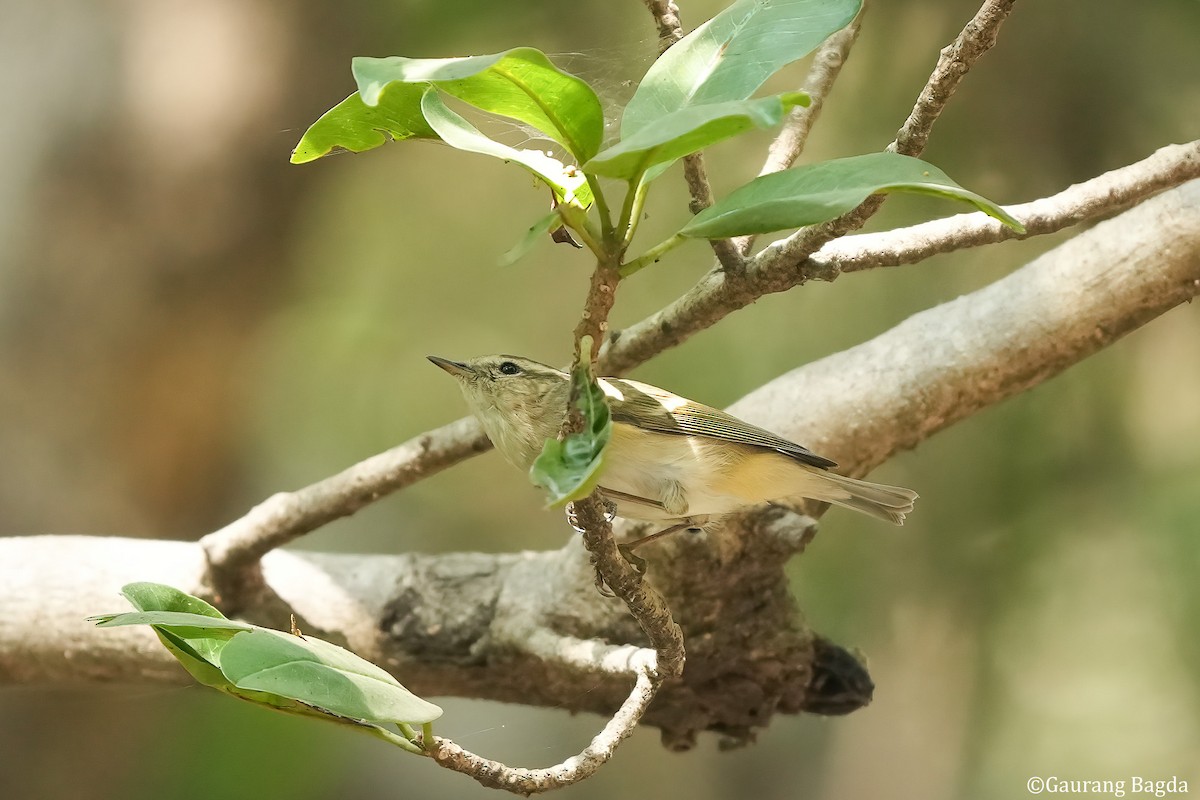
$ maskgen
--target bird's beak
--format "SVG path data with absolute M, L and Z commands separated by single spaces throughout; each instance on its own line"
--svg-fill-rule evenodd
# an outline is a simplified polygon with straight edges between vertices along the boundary
M 468 365 L 464 363 L 449 360 L 435 356 L 427 356 L 427 359 L 434 364 L 457 378 L 460 377 L 466 377 L 474 374 L 474 370 Z

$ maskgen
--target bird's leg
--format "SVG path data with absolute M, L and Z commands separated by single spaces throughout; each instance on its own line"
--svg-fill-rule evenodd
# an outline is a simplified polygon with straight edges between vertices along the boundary
M 620 545 L 621 551 L 631 553 L 635 549 L 644 545 L 673 533 L 686 529 L 700 529 L 690 521 L 685 521 L 668 527 L 664 529 L 624 544 Z
M 670 526 L 664 529 L 627 543 L 618 545 L 618 549 L 626 560 L 637 569 L 639 573 L 644 574 L 647 567 L 646 560 L 636 555 L 633 551 L 637 548 L 678 531 L 687 529 L 697 531 L 702 530 L 694 520 L 688 520 Z

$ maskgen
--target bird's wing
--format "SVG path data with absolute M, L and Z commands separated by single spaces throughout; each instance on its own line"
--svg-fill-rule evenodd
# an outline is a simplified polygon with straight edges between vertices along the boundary
M 678 396 L 652 386 L 629 380 L 608 378 L 599 381 L 608 396 L 613 421 L 635 424 L 642 428 L 668 434 L 694 435 L 771 449 L 805 464 L 821 468 L 836 467 L 836 462 L 818 455 L 806 448 L 759 427 L 750 424 L 719 410 Z

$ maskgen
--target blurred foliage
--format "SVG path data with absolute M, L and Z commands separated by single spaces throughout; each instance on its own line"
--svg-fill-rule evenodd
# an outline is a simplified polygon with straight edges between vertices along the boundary
M 517 171 L 429 144 L 291 167 L 287 155 L 306 124 L 351 91 L 350 56 L 481 54 L 528 43 L 600 85 L 606 102 L 626 96 L 655 51 L 655 33 L 640 3 L 324 3 L 266 7 L 221 0 L 199 6 L 161 0 L 110 8 L 63 0 L 50 10 L 6 0 L 3 95 L 10 152 L 0 203 L 0 531 L 200 536 L 270 493 L 310 482 L 464 413 L 456 386 L 422 357 L 509 352 L 566 364 L 589 259 L 565 247 L 544 247 L 505 271 L 493 264 L 548 203 Z M 878 688 L 874 705 L 845 719 L 778 719 L 754 747 L 717 756 L 712 738 L 688 756 L 664 753 L 652 731 L 639 731 L 600 775 L 560 796 L 896 798 L 1012 798 L 1030 775 L 1183 777 L 1200 787 L 1200 651 L 1195 638 L 1200 558 L 1200 314 L 1182 307 L 1055 380 L 944 432 L 871 476 L 920 490 L 919 510 L 899 532 L 834 509 L 806 554 L 791 565 L 802 607 L 818 629 L 867 654 Z M 1197 134 L 1200 4 L 1183 0 L 1136 9 L 1114 0 L 1018 4 L 997 45 L 972 72 L 938 124 L 925 157 L 974 190 L 1003 203 L 1033 199 Z M 21 690 L 0 693 L 0 797 L 375 797 L 395 793 L 494 796 L 465 779 L 334 730 L 262 713 L 191 688 L 73 693 Z M 1069 233 L 946 256 L 765 298 L 635 372 L 637 377 L 720 407 L 786 370 L 872 337 L 917 311 L 989 283 L 1067 237 Z M 520 473 L 489 453 L 305 538 L 300 547 L 375 552 L 554 548 L 571 532 Z M 938 54 L 977 7 L 967 0 L 873 3 L 860 39 L 812 137 L 806 160 L 877 151 L 891 139 Z M 599 719 L 448 699 L 443 729 L 466 747 L 521 765 L 549 764 L 584 746 Z M 634 323 L 686 289 L 712 262 L 707 245 L 693 241 L 623 285 L 613 324 Z M 707 165 L 719 193 L 756 174 L 768 134 L 713 147 Z M 667 175 L 638 236 L 653 244 L 687 219 L 686 191 Z M 926 209 L 889 201 L 873 226 L 904 225 Z M 683 2 L 688 27 L 714 14 L 721 2 Z M 148 58 L 173 80 L 160 86 L 137 68 Z M 795 89 L 800 64 L 763 91 Z

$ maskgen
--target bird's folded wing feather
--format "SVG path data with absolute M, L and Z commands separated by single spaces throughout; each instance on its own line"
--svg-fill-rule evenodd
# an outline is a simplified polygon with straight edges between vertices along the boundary
M 835 467 L 837 463 L 818 455 L 806 448 L 759 427 L 750 424 L 719 410 L 678 396 L 649 385 L 630 380 L 607 378 L 599 382 L 608 397 L 613 420 L 637 425 L 642 428 L 668 434 L 703 436 L 721 440 L 771 449 L 805 464 L 821 468 Z

